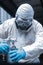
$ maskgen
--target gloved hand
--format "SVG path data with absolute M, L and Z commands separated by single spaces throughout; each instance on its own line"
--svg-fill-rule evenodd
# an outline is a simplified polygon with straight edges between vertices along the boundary
M 9 50 L 9 46 L 5 43 L 4 45 L 3 41 L 1 44 L 0 42 L 0 53 L 7 54 Z
M 9 57 L 11 61 L 16 62 L 17 62 L 22 59 L 25 58 L 26 54 L 26 53 L 23 49 L 21 50 L 13 50 L 9 51 Z

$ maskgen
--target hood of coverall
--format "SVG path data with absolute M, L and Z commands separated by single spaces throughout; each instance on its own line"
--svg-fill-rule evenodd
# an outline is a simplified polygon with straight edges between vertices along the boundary
M 17 10 L 16 15 L 15 14 L 16 22 L 15 20 L 17 28 L 20 28 L 22 30 L 26 30 L 30 28 L 31 27 L 34 14 L 34 10 L 33 10 L 32 6 L 26 3 L 21 5 L 20 5 Z

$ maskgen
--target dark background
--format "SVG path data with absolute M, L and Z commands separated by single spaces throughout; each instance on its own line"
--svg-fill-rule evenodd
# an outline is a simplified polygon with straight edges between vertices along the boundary
M 37 20 L 43 25 L 43 0 L 0 0 L 0 6 L 4 8 L 12 17 L 14 17 L 17 9 L 20 4 L 24 3 L 28 3 L 33 6 L 35 13 L 34 18 Z M 41 54 L 39 58 L 41 62 L 42 64 L 43 62 L 43 54 Z

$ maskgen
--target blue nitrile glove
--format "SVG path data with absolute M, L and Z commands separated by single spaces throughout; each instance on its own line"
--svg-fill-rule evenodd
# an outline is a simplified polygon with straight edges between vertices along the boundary
M 9 50 L 9 47 L 6 43 L 2 42 L 0 44 L 0 53 L 5 54 L 7 54 Z
M 9 56 L 11 61 L 18 62 L 20 60 L 25 58 L 26 54 L 26 53 L 23 49 L 21 50 L 13 50 L 9 52 Z

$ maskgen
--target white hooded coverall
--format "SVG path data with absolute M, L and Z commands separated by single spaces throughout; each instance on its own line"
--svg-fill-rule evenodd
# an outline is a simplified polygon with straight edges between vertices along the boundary
M 26 62 L 31 63 L 35 63 L 39 62 L 38 56 L 39 57 L 42 52 L 43 54 L 43 27 L 42 26 L 38 21 L 34 20 L 33 19 L 33 24 L 31 30 L 30 29 L 28 33 L 23 33 L 16 28 L 15 22 L 15 18 L 11 18 L 13 19 L 10 19 L 6 21 L 2 24 L 0 26 L 0 38 L 4 39 L 8 39 L 9 37 L 12 38 L 16 39 L 16 42 L 14 43 L 16 47 L 16 48 L 21 49 L 21 48 L 25 50 L 26 54 L 26 55 L 25 59 L 20 60 L 19 62 L 23 63 Z

